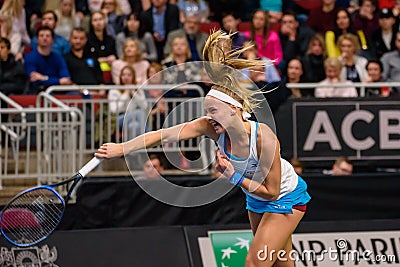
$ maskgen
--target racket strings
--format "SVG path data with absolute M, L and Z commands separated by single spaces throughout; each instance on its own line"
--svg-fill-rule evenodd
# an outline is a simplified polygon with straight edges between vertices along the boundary
M 51 233 L 52 233 L 59 223 L 65 207 L 63 202 L 52 190 L 45 188 L 40 188 L 38 189 L 27 192 L 19 196 L 11 202 L 8 205 L 2 214 L 1 225 L 1 230 L 8 239 L 16 243 L 22 244 L 22 245 L 34 243 L 44 238 Z

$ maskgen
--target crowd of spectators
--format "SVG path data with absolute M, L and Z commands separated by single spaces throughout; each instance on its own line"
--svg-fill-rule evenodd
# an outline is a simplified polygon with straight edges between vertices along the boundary
M 265 69 L 243 70 L 243 82 L 252 82 L 256 87 L 278 86 L 280 91 L 275 98 L 267 97 L 277 107 L 289 97 L 359 97 L 360 91 L 353 92 L 354 86 L 339 89 L 324 87 L 306 90 L 286 87 L 286 83 L 297 83 L 310 82 L 314 83 L 391 82 L 400 80 L 400 52 L 399 13 L 400 4 L 395 1 L 371 0 L 270 1 L 238 1 L 221 8 L 225 1 L 189 0 L 42 0 L 38 1 L 24 0 L 2 0 L 0 12 L 0 38 L 7 40 L 2 44 L 10 43 L 9 54 L 14 56 L 2 56 L 2 65 L 13 64 L 24 65 L 26 79 L 10 79 L 10 74 L 20 78 L 21 73 L 0 72 L 0 81 L 7 79 L 15 83 L 15 87 L 1 86 L 0 90 L 7 94 L 18 94 L 23 93 L 36 94 L 51 85 L 120 84 L 121 70 L 128 65 L 135 71 L 136 83 L 140 85 L 146 82 L 148 70 L 152 63 L 158 63 L 165 69 L 176 66 L 164 73 L 160 83 L 195 82 L 201 79 L 201 65 L 183 63 L 202 60 L 202 49 L 210 31 L 218 22 L 221 29 L 232 34 L 231 38 L 234 49 L 242 46 L 254 45 L 253 49 L 239 56 L 246 58 L 257 58 L 269 63 Z M 368 96 L 385 96 L 398 93 L 396 88 L 371 88 L 367 89 Z
M 202 61 L 202 50 L 211 30 L 216 27 L 231 33 L 232 47 L 253 46 L 239 57 L 262 60 L 268 63 L 265 68 L 243 70 L 241 81 L 257 88 L 272 89 L 270 94 L 264 94 L 274 113 L 287 98 L 330 97 L 360 97 L 360 90 L 351 83 L 400 82 L 400 34 L 399 29 L 400 1 L 378 0 L 253 0 L 246 1 L 234 0 L 63 0 L 0 0 L 0 91 L 5 94 L 37 94 L 52 85 L 146 84 L 157 84 L 196 83 L 207 93 L 210 85 L 201 64 L 191 62 Z M 164 95 L 162 90 L 151 90 L 147 92 L 111 91 L 100 90 L 88 93 L 120 102 L 111 107 L 117 116 L 123 113 L 130 99 L 137 97 L 137 103 L 141 110 L 148 108 L 143 105 L 146 97 L 158 98 L 157 104 L 151 110 L 155 124 L 162 125 L 167 107 L 163 97 L 198 97 L 193 91 L 174 90 Z M 397 87 L 366 87 L 366 95 L 384 97 L 400 94 Z M 287 83 L 317 83 L 313 89 L 287 87 Z M 132 124 L 144 116 L 138 111 L 125 118 Z M 335 87 L 336 83 L 348 84 L 348 87 Z M 122 127 L 123 116 L 119 120 L 119 127 Z

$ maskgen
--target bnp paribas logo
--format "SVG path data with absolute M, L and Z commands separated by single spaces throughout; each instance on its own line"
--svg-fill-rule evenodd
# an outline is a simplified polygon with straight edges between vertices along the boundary
M 199 243 L 203 261 L 203 266 L 208 267 L 244 267 L 245 261 L 253 236 L 252 232 L 249 230 L 234 230 L 232 231 L 210 231 L 207 238 L 199 238 Z

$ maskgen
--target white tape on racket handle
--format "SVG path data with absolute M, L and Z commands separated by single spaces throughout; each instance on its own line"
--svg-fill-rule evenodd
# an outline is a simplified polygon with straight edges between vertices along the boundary
M 95 157 L 91 160 L 79 170 L 79 174 L 83 177 L 84 177 L 88 174 L 101 163 L 103 159 L 100 159 Z

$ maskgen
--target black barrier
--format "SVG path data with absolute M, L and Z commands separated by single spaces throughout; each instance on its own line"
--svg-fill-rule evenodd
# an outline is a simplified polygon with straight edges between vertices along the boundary
M 303 161 L 310 167 L 329 167 L 337 156 L 347 156 L 351 159 L 356 161 L 356 166 L 373 169 L 381 167 L 400 167 L 400 98 L 388 99 L 377 98 L 343 99 L 304 99 L 298 100 L 290 99 L 280 107 L 279 111 L 275 113 L 275 118 L 278 137 L 281 141 L 281 149 L 283 157 L 287 159 L 298 158 Z
M 208 205 L 190 208 L 183 208 L 175 207 L 159 202 L 148 195 L 130 178 L 112 178 L 104 179 L 92 178 L 84 181 L 77 192 L 77 203 L 67 207 L 67 212 L 63 219 L 60 229 L 85 229 L 119 227 L 182 225 L 229 224 L 239 224 L 248 223 L 247 213 L 245 209 L 245 198 L 243 193 L 239 188 L 235 188 L 222 198 Z M 309 176 L 304 178 L 308 185 L 308 190 L 312 198 L 303 221 L 322 221 L 331 220 L 338 221 L 349 220 L 394 219 L 400 218 L 400 179 L 399 174 L 367 174 L 348 176 Z M 206 184 L 214 180 L 207 177 L 200 176 L 196 177 L 181 177 L 170 180 L 183 186 L 197 186 Z M 155 180 L 147 182 L 156 184 L 160 182 Z
M 221 231 L 240 230 L 249 231 L 249 224 L 233 224 L 231 225 L 217 225 L 156 227 L 83 230 L 57 231 L 46 240 L 32 247 L 24 248 L 12 247 L 4 238 L 0 238 L 0 264 L 5 267 L 20 266 L 37 266 L 48 267 L 52 266 L 69 267 L 100 267 L 123 266 L 158 267 L 162 266 L 185 267 L 201 267 L 203 260 L 200 250 L 199 239 L 209 236 L 209 231 Z M 336 237 L 347 241 L 350 246 L 362 241 L 366 249 L 375 244 L 378 253 L 386 252 L 397 256 L 395 264 L 399 264 L 400 247 L 396 246 L 399 241 L 400 219 L 396 220 L 378 220 L 343 222 L 301 222 L 294 235 L 309 234 L 315 239 L 311 240 L 305 236 L 300 236 L 293 242 L 320 242 L 317 244 L 328 246 L 328 242 L 324 235 L 334 233 Z M 314 265 L 310 262 L 308 266 L 341 266 L 337 264 L 333 265 L 321 264 Z M 372 238 L 378 234 L 381 238 Z M 368 238 L 369 233 L 372 237 Z
M 52 266 L 69 267 L 100 267 L 123 266 L 136 266 L 145 267 L 168 266 L 186 267 L 191 266 L 188 256 L 186 242 L 182 227 L 155 227 L 151 228 L 117 229 L 84 230 L 57 231 L 47 240 L 35 246 L 28 248 L 19 248 L 13 247 L 2 238 L 0 239 L 2 266 L 6 267 L 17 266 L 39 266 L 48 267 Z

